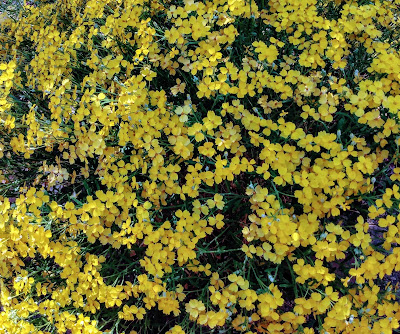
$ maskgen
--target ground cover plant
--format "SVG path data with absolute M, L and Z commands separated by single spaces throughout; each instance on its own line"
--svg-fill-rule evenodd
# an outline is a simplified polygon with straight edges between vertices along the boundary
M 400 268 L 400 168 L 399 164 L 400 127 L 400 1 L 236 0 L 186 1 L 140 0 L 67 0 L 26 2 L 17 12 L 3 17 L 0 30 L 0 332 L 9 334 L 144 333 L 398 333 L 400 313 L 397 279 Z

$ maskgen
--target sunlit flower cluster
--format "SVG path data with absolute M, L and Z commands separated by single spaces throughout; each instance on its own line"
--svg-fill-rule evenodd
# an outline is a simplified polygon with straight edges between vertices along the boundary
M 400 75 L 399 26 L 400 1 L 234 0 L 195 1 L 95 0 L 59 0 L 24 5 L 17 20 L 5 16 L 0 25 L 0 333 L 42 334 L 159 333 L 175 334 L 224 332 L 261 333 L 389 333 L 400 327 L 400 305 L 397 282 L 400 269 Z

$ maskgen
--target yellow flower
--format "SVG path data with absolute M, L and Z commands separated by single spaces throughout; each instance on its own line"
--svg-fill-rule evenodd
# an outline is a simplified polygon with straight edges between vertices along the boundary
M 258 57 L 260 61 L 267 59 L 268 63 L 273 63 L 277 58 L 279 54 L 279 53 L 275 45 L 271 45 L 267 47 L 265 43 L 261 41 L 256 41 L 252 44 L 255 48 L 255 52 L 259 53 Z
M 211 157 L 215 155 L 216 151 L 213 147 L 213 143 L 211 142 L 206 142 L 206 143 L 198 148 L 200 154 L 205 155 L 203 156 Z
M 195 140 L 198 142 L 203 141 L 205 137 L 203 133 L 201 132 L 203 127 L 203 125 L 199 123 L 194 123 L 188 130 L 188 135 L 191 136 L 195 136 Z
M 182 83 L 180 79 L 176 79 L 176 85 L 171 88 L 171 93 L 175 96 L 179 93 L 184 93 L 186 87 L 186 83 Z
M 180 116 L 179 119 L 182 123 L 188 121 L 188 116 L 191 112 L 192 109 L 191 108 L 189 105 L 184 105 L 183 107 L 179 106 L 175 109 L 175 113 Z
M 166 334 L 185 334 L 185 333 L 181 326 L 177 325 L 176 325 L 168 331 L 167 330 Z
M 215 205 L 216 205 L 218 209 L 222 210 L 224 208 L 225 202 L 223 200 L 223 196 L 219 194 L 215 194 L 214 199 Z
M 202 301 L 200 301 L 195 299 L 191 299 L 185 306 L 186 310 L 190 315 L 193 318 L 198 318 L 199 316 L 200 315 L 205 313 L 205 307 Z
M 190 143 L 190 139 L 186 137 L 182 136 L 178 136 L 174 148 L 173 146 L 174 151 L 176 154 L 181 156 L 186 159 L 187 158 L 191 155 L 193 151 L 194 145 Z

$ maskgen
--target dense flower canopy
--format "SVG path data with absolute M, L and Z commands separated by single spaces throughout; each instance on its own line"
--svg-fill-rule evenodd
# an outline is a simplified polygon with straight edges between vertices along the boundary
M 400 265 L 400 168 L 399 164 L 400 126 L 400 1 L 234 0 L 149 0 L 58 0 L 37 2 L 23 6 L 17 19 L 5 18 L 0 24 L 0 328 L 2 333 L 76 334 L 81 333 L 224 333 L 391 333 L 399 327 L 400 309 L 396 280 Z

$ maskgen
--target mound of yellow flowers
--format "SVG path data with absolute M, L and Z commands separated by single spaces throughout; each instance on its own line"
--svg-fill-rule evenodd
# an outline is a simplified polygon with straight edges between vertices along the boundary
M 21 9 L 18 20 L 6 18 L 0 27 L 0 332 L 9 334 L 192 333 L 390 333 L 399 328 L 400 312 L 396 272 L 400 270 L 400 172 L 399 159 L 400 131 L 400 1 L 238 0 L 103 0 L 58 0 L 51 3 L 38 1 Z

